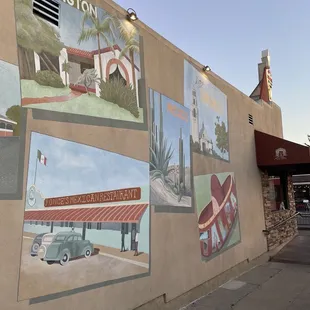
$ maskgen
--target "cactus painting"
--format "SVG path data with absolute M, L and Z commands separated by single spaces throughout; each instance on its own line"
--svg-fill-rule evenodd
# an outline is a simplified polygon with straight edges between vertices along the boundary
M 189 109 L 183 106 L 155 91 L 150 88 L 150 123 L 151 127 L 150 134 L 150 166 L 151 204 L 162 206 L 191 207 L 191 197 L 192 193 L 190 171 L 190 120 Z

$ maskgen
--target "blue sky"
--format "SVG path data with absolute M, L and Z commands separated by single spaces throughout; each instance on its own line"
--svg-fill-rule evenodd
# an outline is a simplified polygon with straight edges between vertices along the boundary
M 168 103 L 169 103 L 178 108 L 183 110 L 188 116 L 189 121 L 189 109 L 162 95 L 163 121 L 163 125 L 164 135 L 168 141 L 168 145 L 172 144 L 172 149 L 174 149 L 173 155 L 171 159 L 170 164 L 179 164 L 179 144 L 180 128 L 182 128 L 183 145 L 183 149 L 185 156 L 185 164 L 188 168 L 190 165 L 190 122 L 186 122 L 175 116 L 170 113 L 167 109 Z M 160 95 L 158 92 L 155 92 L 155 122 L 159 127 L 159 117 L 160 107 L 159 103 Z
M 261 61 L 261 51 L 268 48 L 271 55 L 271 67 L 273 79 L 273 99 L 282 109 L 284 137 L 300 143 L 306 142 L 306 134 L 310 132 L 308 117 L 310 113 L 310 108 L 308 91 L 310 83 L 310 42 L 309 38 L 310 20 L 309 16 L 310 8 L 310 0 L 291 1 L 287 0 L 272 0 L 250 1 L 246 0 L 226 1 L 217 1 L 195 0 L 195 5 L 193 1 L 181 0 L 162 0 L 152 1 L 130 0 L 117 0 L 114 1 L 126 9 L 130 7 L 135 9 L 140 19 L 149 26 L 188 54 L 202 63 L 210 66 L 214 72 L 249 96 L 258 82 L 257 64 Z
M 38 148 L 47 159 L 47 166 L 38 163 L 37 170 L 36 186 L 45 198 L 78 194 L 132 187 L 145 187 L 148 191 L 149 181 L 149 167 L 148 163 L 129 158 L 121 155 L 85 145 L 33 132 L 31 135 L 31 141 L 29 165 L 27 188 L 31 186 L 34 181 L 35 167 Z
M 19 71 L 17 66 L 8 63 L 0 60 L 0 114 L 5 116 L 8 108 L 14 105 L 20 105 L 21 100 L 20 99 L 20 88 Z
M 228 152 L 222 155 L 220 151 L 216 145 L 215 124 L 219 115 L 220 119 L 220 123 L 223 121 L 228 129 L 229 130 L 227 122 L 227 99 L 226 95 L 222 92 L 210 82 L 206 79 L 204 74 L 202 74 L 192 66 L 189 62 L 185 61 L 184 64 L 184 104 L 190 109 L 193 100 L 192 93 L 193 86 L 197 80 L 201 82 L 201 87 L 197 89 L 198 117 L 199 115 L 199 131 L 204 123 L 205 131 L 209 137 L 213 142 L 213 146 L 216 152 L 223 158 L 227 160 L 230 158 Z
M 72 7 L 66 3 L 60 2 L 61 6 L 60 29 L 60 34 L 62 42 L 67 46 L 80 49 L 87 51 L 93 51 L 98 49 L 97 39 L 91 39 L 85 42 L 77 43 L 79 37 L 82 29 L 81 24 L 84 12 Z M 119 33 L 115 33 L 116 38 L 116 42 L 122 49 L 124 45 L 123 41 L 119 40 L 118 37 Z M 139 61 L 139 54 L 135 53 L 135 64 L 140 68 Z M 103 9 L 97 8 L 98 14 L 98 18 L 101 18 L 104 11 Z M 102 39 L 101 42 L 101 48 L 105 48 L 107 46 Z M 88 20 L 87 25 L 92 26 Z M 128 25 L 132 28 L 131 24 Z

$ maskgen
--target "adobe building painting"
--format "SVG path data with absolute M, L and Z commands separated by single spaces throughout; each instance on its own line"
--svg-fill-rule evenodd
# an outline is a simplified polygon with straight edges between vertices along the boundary
M 0 195 L 14 195 L 17 193 L 18 183 L 18 170 L 20 146 L 19 136 L 20 132 L 20 110 L 21 108 L 20 103 L 21 99 L 20 94 L 20 83 L 18 67 L 15 65 L 0 60 Z
M 240 242 L 241 238 L 238 209 L 238 203 L 234 173 L 220 173 L 218 174 L 211 174 L 198 176 L 194 176 L 195 193 L 197 208 L 198 221 L 201 253 L 203 260 L 208 260 L 220 254 L 224 251 Z
M 150 137 L 150 177 L 151 193 L 150 200 L 152 205 L 159 206 L 191 207 L 191 198 L 192 194 L 191 181 L 190 134 L 190 114 L 188 109 L 163 95 L 149 88 L 150 102 L 150 124 L 151 128 Z
M 44 6 L 48 7 L 48 11 L 42 9 L 39 1 L 25 0 L 15 0 L 18 53 L 20 68 L 22 95 L 22 106 L 28 108 L 101 118 L 136 123 L 144 123 L 144 112 L 139 102 L 138 85 L 141 77 L 140 60 L 140 45 L 139 34 L 136 28 L 128 21 L 109 14 L 102 9 L 94 6 L 85 1 L 77 2 L 79 6 L 71 7 L 72 1 L 44 2 Z
M 125 280 L 129 278 L 149 275 L 150 232 L 149 195 L 149 163 L 141 161 L 93 147 L 33 132 L 31 138 L 24 220 L 19 289 L 19 300 L 34 298 L 112 280 Z
M 229 161 L 229 141 L 227 109 L 227 99 L 226 95 L 210 82 L 204 73 L 200 72 L 191 65 L 188 61 L 184 60 L 184 98 L 185 106 L 189 108 L 191 112 L 191 139 L 192 149 L 194 152 L 210 156 L 227 161 Z

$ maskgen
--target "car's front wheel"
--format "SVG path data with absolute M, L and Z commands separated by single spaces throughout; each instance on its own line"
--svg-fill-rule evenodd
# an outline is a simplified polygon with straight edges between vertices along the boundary
M 67 250 L 63 252 L 62 257 L 60 261 L 60 264 L 63 266 L 67 264 L 69 262 L 70 258 L 70 252 Z
M 84 252 L 84 256 L 85 258 L 89 258 L 90 257 L 92 253 L 90 248 L 86 248 Z

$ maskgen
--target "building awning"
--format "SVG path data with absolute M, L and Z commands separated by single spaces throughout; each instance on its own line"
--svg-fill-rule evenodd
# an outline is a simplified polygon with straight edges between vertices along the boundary
M 73 208 L 67 209 L 39 210 L 25 210 L 24 220 L 27 221 L 58 222 L 78 222 L 117 223 L 138 223 L 149 204 L 136 204 L 134 205 L 123 205 L 104 207 Z
M 255 140 L 256 152 L 257 166 L 262 169 L 266 170 L 270 172 L 278 172 L 285 171 L 290 172 L 294 174 L 301 174 L 310 172 L 310 148 L 284 139 L 255 130 Z

